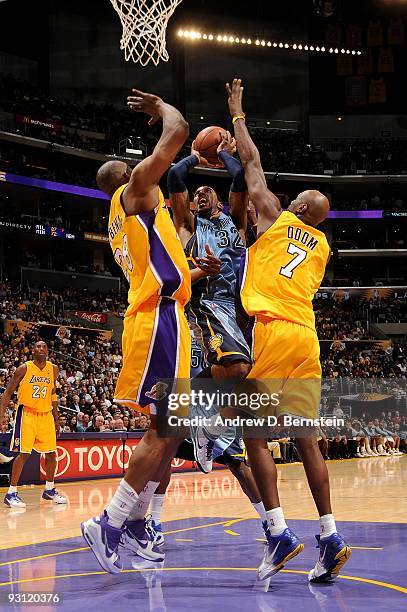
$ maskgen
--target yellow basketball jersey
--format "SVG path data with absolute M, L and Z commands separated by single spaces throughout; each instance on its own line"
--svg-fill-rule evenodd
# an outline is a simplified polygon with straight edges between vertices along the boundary
M 189 268 L 182 246 L 168 211 L 165 207 L 165 201 L 161 190 L 157 190 L 158 204 L 154 210 L 136 215 L 126 216 L 121 203 L 121 195 L 127 185 L 123 185 L 117 189 L 112 198 L 110 210 L 108 234 L 111 247 L 116 261 L 121 268 L 130 285 L 128 296 L 129 305 L 126 315 L 132 314 L 138 310 L 143 303 L 157 299 L 161 296 L 175 299 L 183 306 L 189 301 L 191 293 L 191 285 Z
M 315 329 L 315 318 L 312 305 L 312 300 L 322 281 L 330 252 L 330 248 L 324 234 L 320 231 L 304 223 L 293 213 L 284 211 L 270 228 L 247 250 L 241 290 L 243 306 L 249 315 L 262 315 L 273 318 L 291 321 Z
M 28 407 L 38 412 L 48 412 L 52 410 L 52 391 L 54 387 L 54 374 L 53 365 L 50 361 L 46 361 L 45 367 L 41 369 L 32 361 L 27 361 L 26 366 L 27 370 L 18 388 L 18 403 Z

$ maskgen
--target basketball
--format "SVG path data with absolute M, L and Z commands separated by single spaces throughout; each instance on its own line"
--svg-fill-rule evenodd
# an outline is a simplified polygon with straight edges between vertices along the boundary
M 220 134 L 226 134 L 226 130 L 218 126 L 209 126 L 198 133 L 194 142 L 194 147 L 210 164 L 220 164 L 217 154 L 217 149 L 222 139 Z

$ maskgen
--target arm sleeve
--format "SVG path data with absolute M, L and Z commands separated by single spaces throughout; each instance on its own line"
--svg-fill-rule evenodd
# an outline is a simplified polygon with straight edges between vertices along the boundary
M 169 193 L 182 193 L 188 190 L 185 184 L 186 178 L 191 169 L 198 165 L 199 161 L 196 155 L 190 155 L 180 161 L 170 168 L 167 178 L 167 185 Z
M 243 192 L 247 189 L 245 181 L 244 172 L 243 168 L 239 160 L 234 157 L 225 151 L 220 151 L 218 156 L 231 176 L 232 177 L 231 192 Z

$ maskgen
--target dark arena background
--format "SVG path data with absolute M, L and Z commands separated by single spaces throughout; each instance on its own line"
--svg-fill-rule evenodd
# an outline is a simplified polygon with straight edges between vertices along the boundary
M 110 0 L 61 1 L 0 0 L 0 393 L 5 393 L 18 367 L 33 359 L 38 341 L 46 341 L 50 361 L 60 369 L 55 384 L 58 425 L 56 483 L 60 504 L 40 497 L 49 480 L 45 456 L 33 451 L 24 465 L 15 501 L 9 504 L 11 470 L 17 455 L 9 445 L 22 421 L 16 394 L 2 403 L 0 439 L 0 486 L 6 502 L 0 511 L 0 609 L 77 610 L 90 606 L 98 610 L 179 612 L 184 609 L 263 612 L 405 610 L 407 605 L 407 92 L 407 0 L 252 0 L 182 0 L 169 21 L 165 37 L 170 60 L 145 65 L 124 59 L 121 22 Z M 250 461 L 242 445 L 238 462 L 215 463 L 209 475 L 200 472 L 194 454 L 172 460 L 172 477 L 158 509 L 150 508 L 156 526 L 163 523 L 165 561 L 154 563 L 122 550 L 123 571 L 113 576 L 102 570 L 81 534 L 81 522 L 101 514 L 111 500 L 152 418 L 136 409 L 112 402 L 123 359 L 121 346 L 128 285 L 113 256 L 108 237 L 109 199 L 96 185 L 96 171 L 107 160 L 123 160 L 132 167 L 151 154 L 161 134 L 161 123 L 149 128 L 147 115 L 132 112 L 125 104 L 132 88 L 155 94 L 179 109 L 189 124 L 189 136 L 174 162 L 190 155 L 193 139 L 206 126 L 221 126 L 233 132 L 224 85 L 236 77 L 243 79 L 245 122 L 258 149 L 269 189 L 278 196 L 284 210 L 303 190 L 319 190 L 329 198 L 331 212 L 321 226 L 333 253 L 313 302 L 322 368 L 321 416 L 336 418 L 318 429 L 318 446 L 328 468 L 335 521 L 353 554 L 333 583 L 309 583 L 307 576 L 317 560 L 318 517 L 292 430 L 270 431 L 267 445 L 277 467 L 277 481 L 286 519 L 306 547 L 273 577 L 260 581 L 256 576 L 266 541 L 259 514 L 259 502 L 247 483 Z M 191 201 L 198 186 L 210 185 L 226 205 L 231 181 L 226 169 L 197 166 L 190 172 L 187 183 Z M 246 246 L 255 243 L 257 217 L 250 207 Z M 170 211 L 166 172 L 159 183 Z M 267 279 L 267 267 L 258 272 Z

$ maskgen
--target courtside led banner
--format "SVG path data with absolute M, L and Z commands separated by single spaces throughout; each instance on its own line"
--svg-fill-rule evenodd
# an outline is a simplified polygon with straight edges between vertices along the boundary
M 58 463 L 55 477 L 59 481 L 75 479 L 102 478 L 122 475 L 128 466 L 130 458 L 140 439 L 128 439 L 124 441 L 119 439 L 98 439 L 64 440 L 62 435 L 57 441 L 57 455 Z M 173 471 L 186 471 L 196 469 L 191 461 L 180 459 L 173 459 L 172 465 Z M 40 463 L 40 480 L 45 482 L 44 456 L 42 456 Z

